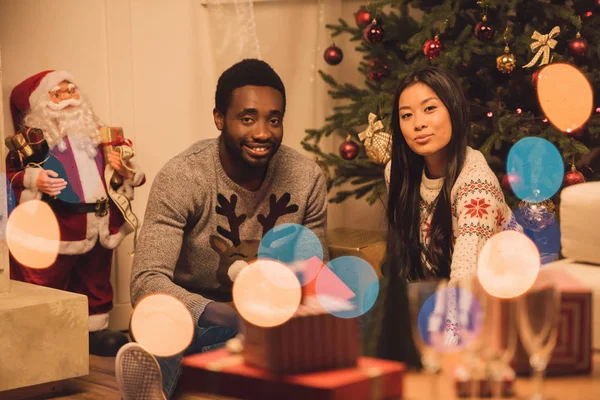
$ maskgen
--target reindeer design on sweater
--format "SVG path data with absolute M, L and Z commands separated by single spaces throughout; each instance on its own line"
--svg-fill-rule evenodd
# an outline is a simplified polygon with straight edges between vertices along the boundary
M 217 214 L 226 216 L 229 226 L 229 231 L 221 226 L 216 227 L 219 235 L 211 235 L 209 240 L 211 246 L 220 256 L 217 272 L 217 281 L 226 288 L 230 288 L 241 270 L 257 258 L 260 240 L 240 240 L 240 227 L 247 217 L 245 214 L 237 215 L 235 210 L 238 198 L 236 194 L 231 194 L 229 201 L 220 192 L 216 197 L 219 204 L 216 208 Z M 296 204 L 290 204 L 291 196 L 286 191 L 278 201 L 276 194 L 271 194 L 269 200 L 270 211 L 267 216 L 260 214 L 256 218 L 262 227 L 262 237 L 273 228 L 280 217 L 297 212 L 299 208 Z

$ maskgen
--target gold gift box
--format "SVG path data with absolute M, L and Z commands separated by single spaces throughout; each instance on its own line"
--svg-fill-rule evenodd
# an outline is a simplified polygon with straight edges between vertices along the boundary
M 124 138 L 123 131 L 122 127 L 115 127 L 103 126 L 99 128 L 103 143 L 108 143 L 113 142 L 117 140 L 117 138 Z M 115 151 L 116 146 L 112 145 L 105 145 L 103 147 L 105 162 L 108 163 L 108 156 L 114 149 Z M 111 184 L 114 186 L 118 186 L 122 184 L 122 178 L 115 172 L 111 178 Z
M 381 277 L 380 267 L 385 255 L 386 247 L 386 232 L 364 230 L 348 228 L 336 228 L 328 231 L 328 237 L 330 260 L 344 256 L 353 256 L 361 258 L 368 262 L 374 268 L 377 273 L 378 277 Z

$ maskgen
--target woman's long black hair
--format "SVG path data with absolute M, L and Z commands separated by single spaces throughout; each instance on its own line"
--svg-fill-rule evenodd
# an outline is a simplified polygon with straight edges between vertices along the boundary
M 442 69 L 435 67 L 427 67 L 415 71 L 404 78 L 399 84 L 396 90 L 393 105 L 391 124 L 393 134 L 389 196 L 387 212 L 389 226 L 386 259 L 391 262 L 385 264 L 396 271 L 390 271 L 407 281 L 426 279 L 433 276 L 449 278 L 453 248 L 453 240 L 451 206 L 451 191 L 460 173 L 466 157 L 469 123 L 469 110 L 462 88 L 454 77 Z M 448 110 L 451 120 L 452 129 L 450 142 L 447 146 L 447 163 L 445 170 L 443 186 L 433 205 L 435 209 L 430 226 L 430 241 L 427 249 L 422 246 L 420 240 L 420 188 L 423 169 L 425 164 L 424 157 L 417 154 L 410 149 L 400 129 L 399 97 L 404 90 L 418 82 L 423 83 L 433 90 Z M 424 254 L 432 269 L 428 269 L 421 255 Z

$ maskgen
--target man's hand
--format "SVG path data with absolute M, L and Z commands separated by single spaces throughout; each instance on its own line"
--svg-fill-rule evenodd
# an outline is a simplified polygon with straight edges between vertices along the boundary
M 114 150 L 108 154 L 108 160 L 109 164 L 122 178 L 127 179 L 133 179 L 134 174 L 130 171 L 124 166 L 120 156 L 120 152 Z M 131 168 L 131 164 L 130 166 L 128 162 L 128 167 Z
M 67 184 L 65 180 L 61 178 L 57 178 L 58 174 L 51 170 L 42 170 L 38 176 L 36 183 L 36 186 L 38 190 L 51 196 L 56 196 L 60 194 L 62 190 L 66 188 Z

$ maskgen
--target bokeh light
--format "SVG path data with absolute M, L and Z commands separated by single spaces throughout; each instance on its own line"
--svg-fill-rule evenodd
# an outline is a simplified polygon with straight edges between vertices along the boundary
M 295 272 L 302 286 L 312 281 L 320 269 L 312 268 L 314 259 L 323 260 L 323 250 L 321 242 L 311 230 L 299 224 L 286 223 L 277 225 L 264 235 L 259 245 L 258 254 L 258 259 L 271 259 L 277 261 L 286 265 Z
M 46 203 L 39 200 L 31 200 L 20 204 L 13 211 L 7 220 L 6 233 L 7 243 L 11 253 L 19 263 L 30 268 L 42 269 L 48 267 L 54 263 L 57 257 L 60 241 L 60 235 L 59 226 L 55 215 L 51 208 Z
M 564 175 L 564 163 L 561 155 L 557 148 L 547 140 L 536 137 L 527 137 L 520 140 L 511 147 L 508 155 L 506 169 L 514 177 L 509 182 L 515 195 L 521 199 L 533 202 L 540 202 L 553 196 L 561 187 Z
M 573 65 L 562 63 L 551 63 L 540 71 L 537 83 L 537 90 L 539 102 L 543 111 L 552 124 L 562 131 L 575 130 L 588 120 L 593 110 L 593 93 L 591 85 L 585 76 Z
M 6 236 L 6 226 L 8 219 L 8 217 L 16 206 L 16 201 L 12 187 L 9 180 L 4 173 L 0 173 L 0 240 L 4 240 Z
M 379 283 L 376 272 L 368 262 L 359 257 L 345 256 L 330 261 L 320 272 L 316 280 L 316 290 L 317 298 L 323 307 L 332 314 L 341 318 L 354 318 L 364 314 L 372 308 L 379 293 Z M 338 303 L 330 299 L 337 299 L 348 302 L 352 305 L 351 309 L 340 308 Z
M 281 325 L 292 317 L 299 307 L 301 296 L 301 285 L 295 274 L 286 266 L 276 261 L 271 260 L 259 259 L 241 271 L 233 285 L 233 299 L 236 309 L 243 318 L 250 323 L 257 326 L 270 327 Z
M 481 331 L 483 320 L 483 314 L 479 302 L 469 291 L 457 287 L 440 289 L 433 294 L 421 305 L 418 317 L 418 333 L 425 344 L 440 352 L 455 352 L 467 348 L 477 337 Z M 456 307 L 456 312 L 450 312 L 450 308 Z
M 149 352 L 159 357 L 169 357 L 184 351 L 191 343 L 194 333 L 194 325 L 192 316 L 186 306 L 180 301 L 172 296 L 164 294 L 153 294 L 142 299 L 136 306 L 132 313 L 130 329 L 133 336 L 137 342 L 146 347 Z
M 512 298 L 520 295 L 527 291 L 535 281 L 540 268 L 540 254 L 537 247 L 527 236 L 520 232 L 507 230 L 492 236 L 484 245 L 478 257 L 477 274 L 479 281 L 486 292 L 499 298 Z

